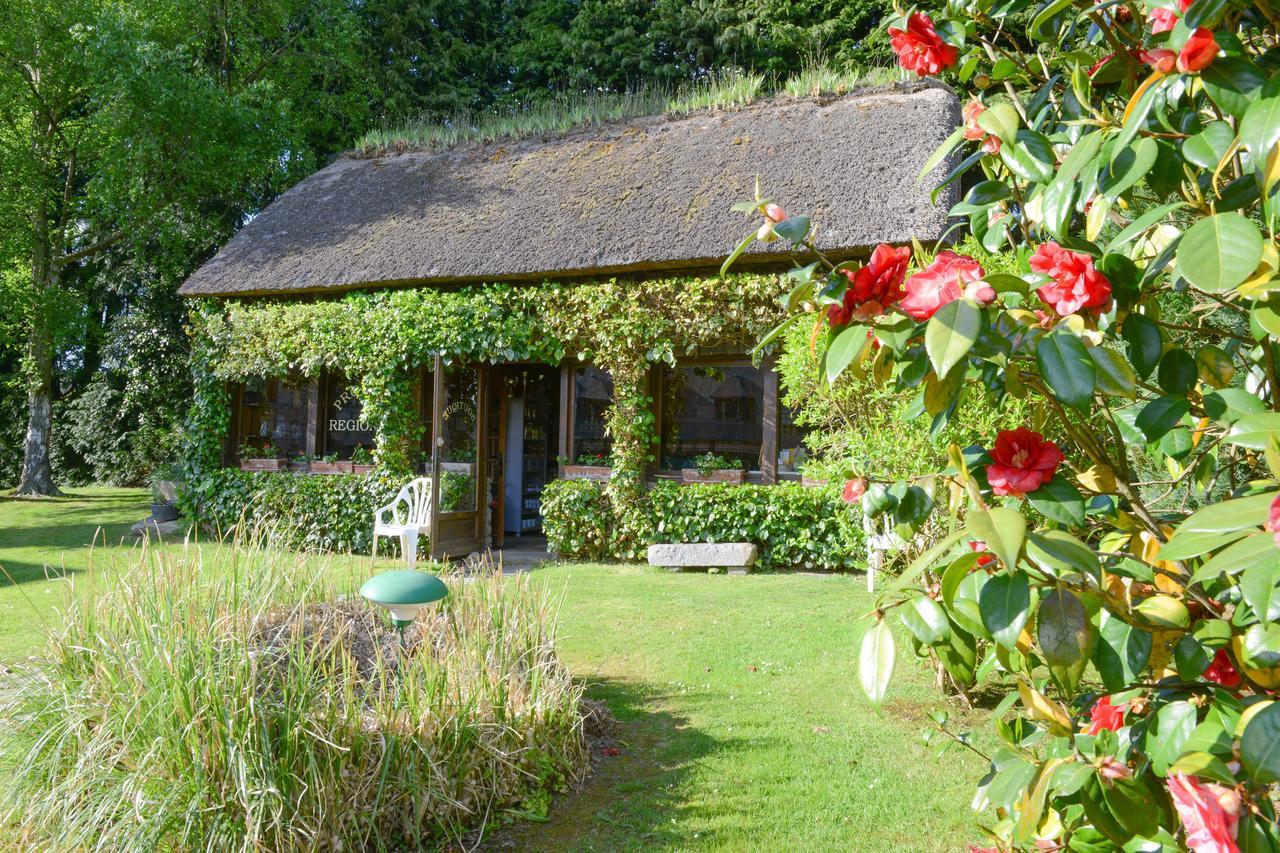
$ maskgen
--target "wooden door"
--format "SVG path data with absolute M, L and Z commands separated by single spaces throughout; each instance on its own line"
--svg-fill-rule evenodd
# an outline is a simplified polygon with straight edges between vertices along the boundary
M 458 364 L 446 365 L 437 356 L 433 375 L 432 426 L 433 441 L 431 468 L 432 475 L 431 556 L 435 559 L 464 557 L 485 547 L 489 499 L 486 430 L 486 396 L 487 370 L 481 365 Z

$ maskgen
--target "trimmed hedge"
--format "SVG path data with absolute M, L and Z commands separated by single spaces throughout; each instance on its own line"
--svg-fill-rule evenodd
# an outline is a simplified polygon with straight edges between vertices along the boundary
M 797 569 L 847 571 L 865 567 L 865 537 L 858 508 L 843 503 L 837 487 L 807 488 L 793 482 L 769 486 L 707 484 L 683 485 L 661 481 L 649 491 L 644 509 L 651 519 L 652 542 L 752 542 L 760 548 L 758 569 L 769 571 Z M 619 550 L 611 538 L 614 513 L 603 483 L 559 480 L 549 484 L 543 495 L 544 527 L 551 549 L 562 557 L 581 559 L 617 558 Z
M 318 476 L 280 472 L 248 472 L 233 468 L 217 469 L 202 480 L 188 484 L 182 495 L 182 508 L 187 515 L 220 534 L 229 534 L 242 522 L 251 529 L 261 529 L 276 543 L 293 549 L 341 552 L 369 553 L 371 544 L 373 511 L 393 499 L 402 483 L 374 472 L 369 474 Z M 398 544 L 384 540 L 378 546 L 391 552 Z

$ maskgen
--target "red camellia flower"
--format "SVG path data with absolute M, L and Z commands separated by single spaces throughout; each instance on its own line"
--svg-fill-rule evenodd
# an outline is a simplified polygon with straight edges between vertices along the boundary
M 1269 517 L 1265 527 L 1266 530 L 1273 533 L 1276 544 L 1280 548 L 1280 495 L 1270 504 Z
M 965 107 L 963 111 L 964 127 L 964 138 L 970 140 L 982 140 L 981 149 L 988 154 L 996 154 L 1000 151 L 1001 140 L 993 134 L 989 134 L 978 125 L 977 120 L 979 115 L 988 109 L 982 103 L 976 100 L 972 100 Z
M 843 489 L 842 498 L 845 503 L 851 504 L 860 501 L 866 489 L 866 480 L 862 478 L 854 478 L 846 481 Z
M 1168 776 L 1168 788 L 1176 810 L 1186 833 L 1187 844 L 1194 853 L 1240 853 L 1236 842 L 1241 806 L 1239 795 L 1233 789 L 1214 783 L 1204 783 L 1181 772 L 1174 772 Z
M 981 280 L 985 274 L 983 267 L 973 258 L 945 250 L 938 254 L 930 266 L 907 279 L 905 284 L 906 294 L 899 306 L 906 314 L 918 321 L 928 320 L 942 306 L 964 295 L 983 303 L 989 302 L 995 298 L 994 290 Z
M 1210 29 L 1202 27 L 1195 30 L 1188 39 L 1178 56 L 1176 65 L 1178 70 L 1184 73 L 1192 73 L 1200 71 L 1210 65 L 1216 58 L 1219 48 Z
M 1020 497 L 1041 487 L 1052 479 L 1058 467 L 1065 458 L 1055 443 L 1045 440 L 1041 434 L 1024 427 L 1013 430 L 1001 430 L 990 453 L 992 461 L 987 467 L 987 477 L 995 495 L 1011 495 Z
M 1176 64 L 1177 55 L 1174 51 L 1162 48 L 1143 51 L 1139 54 L 1141 59 L 1152 67 L 1155 71 L 1166 73 L 1172 72 Z
M 1149 17 L 1152 33 L 1157 34 L 1168 31 L 1173 29 L 1179 19 L 1179 15 L 1170 9 L 1162 7 L 1157 7 L 1151 11 Z
M 911 251 L 906 247 L 896 248 L 884 243 L 876 247 L 866 265 L 855 271 L 847 269 L 841 271 L 850 281 L 843 298 L 844 322 L 835 325 L 847 324 L 851 319 L 870 320 L 879 316 L 902 299 L 904 292 L 902 288 Z
M 1241 685 L 1242 677 L 1233 664 L 1225 648 L 1218 650 L 1209 666 L 1203 674 L 1206 679 L 1229 689 L 1233 689 Z
M 1086 729 L 1086 734 L 1096 735 L 1104 730 L 1117 731 L 1123 727 L 1123 717 L 1129 703 L 1123 703 L 1118 706 L 1112 704 L 1110 696 L 1103 696 L 1095 703 L 1090 712 L 1091 725 Z
M 955 64 L 957 60 L 957 48 L 945 43 L 938 35 L 931 18 L 923 12 L 916 12 L 909 17 L 906 31 L 892 27 L 888 29 L 892 46 L 902 67 L 922 77 L 937 74 Z
M 1180 14 L 1169 8 L 1157 7 L 1151 11 L 1149 17 L 1152 27 L 1152 34 L 1158 34 L 1172 30 L 1180 19 Z M 1181 12 L 1185 13 L 1191 4 L 1191 0 L 1179 0 L 1178 5 Z
M 1029 261 L 1030 269 L 1049 276 L 1054 280 L 1042 286 L 1037 291 L 1038 296 L 1059 314 L 1065 316 L 1082 310 L 1101 309 L 1110 303 L 1112 291 L 1110 281 L 1095 268 L 1093 258 L 1086 254 L 1065 249 L 1053 240 L 1040 245 Z

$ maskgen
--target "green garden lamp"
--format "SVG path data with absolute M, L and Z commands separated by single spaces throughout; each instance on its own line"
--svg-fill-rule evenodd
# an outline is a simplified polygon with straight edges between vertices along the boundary
M 436 576 L 416 570 L 397 570 L 378 574 L 364 583 L 359 591 L 361 596 L 389 611 L 393 624 L 399 632 L 402 645 L 404 629 L 413 622 L 420 610 L 427 605 L 445 598 L 448 594 L 448 587 Z

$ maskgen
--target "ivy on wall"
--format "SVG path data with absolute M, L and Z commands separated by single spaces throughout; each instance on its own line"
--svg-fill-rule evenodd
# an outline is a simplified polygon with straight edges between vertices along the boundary
M 739 274 L 724 278 L 673 277 L 647 280 L 614 279 L 570 284 L 472 286 L 454 290 L 421 288 L 352 293 L 323 301 L 257 300 L 204 301 L 193 311 L 195 398 L 188 419 L 186 456 L 189 480 L 218 467 L 231 414 L 226 384 L 256 377 L 318 376 L 323 370 L 340 370 L 354 383 L 377 439 L 375 459 L 386 473 L 400 477 L 412 472 L 421 432 L 413 399 L 415 369 L 440 356 L 448 362 L 538 362 L 556 365 L 568 356 L 610 372 L 615 382 L 615 401 L 606 422 L 614 446 L 614 502 L 619 508 L 641 504 L 645 468 L 654 456 L 656 437 L 648 386 L 648 368 L 659 362 L 674 364 L 679 356 L 714 347 L 749 347 L 782 317 L 777 298 L 784 287 L 774 275 Z M 636 550 L 647 540 L 647 513 L 623 513 L 619 523 Z

